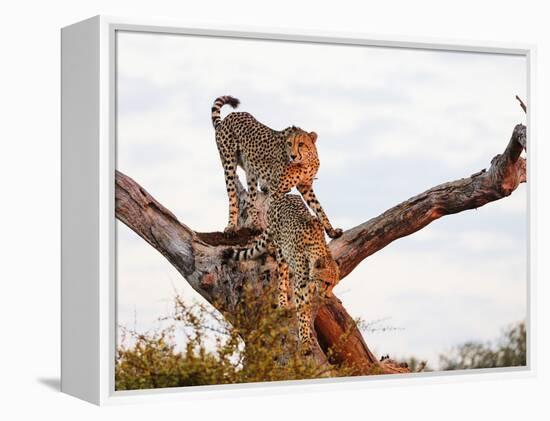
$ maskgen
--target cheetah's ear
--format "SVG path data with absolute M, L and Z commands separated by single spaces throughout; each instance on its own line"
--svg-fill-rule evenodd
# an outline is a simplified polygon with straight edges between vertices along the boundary
M 315 262 L 314 266 L 316 269 L 320 269 L 325 267 L 325 262 L 323 258 L 321 257 L 319 257 Z
M 309 133 L 309 135 L 313 142 L 314 144 L 316 141 L 318 136 L 316 132 L 313 131 Z

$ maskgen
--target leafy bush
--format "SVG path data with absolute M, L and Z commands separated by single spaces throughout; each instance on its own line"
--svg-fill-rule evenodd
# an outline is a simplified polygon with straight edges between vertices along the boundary
M 504 367 L 525 366 L 527 353 L 526 342 L 526 331 L 524 321 L 511 326 L 504 331 L 502 337 L 494 344 L 485 344 L 478 342 L 467 342 L 455 348 L 448 356 L 440 355 L 440 366 L 441 370 L 449 370 Z
M 122 343 L 117 350 L 115 376 L 116 390 L 125 390 L 268 381 L 303 379 L 352 375 L 352 367 L 337 366 L 326 364 L 320 365 L 311 358 L 301 356 L 295 334 L 290 329 L 292 316 L 291 312 L 273 308 L 270 291 L 259 297 L 253 290 L 245 290 L 243 302 L 238 304 L 236 311 L 225 317 L 211 307 L 200 304 L 188 305 L 179 295 L 175 300 L 175 309 L 173 315 L 163 319 L 173 322 L 171 327 L 151 333 L 143 334 L 122 328 L 124 333 Z M 184 349 L 180 351 L 176 347 L 175 332 L 180 327 L 186 339 Z

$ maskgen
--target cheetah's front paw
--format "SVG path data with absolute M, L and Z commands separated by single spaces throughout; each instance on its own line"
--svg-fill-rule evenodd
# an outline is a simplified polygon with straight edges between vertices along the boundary
M 341 237 L 343 233 L 343 230 L 339 228 L 337 228 L 335 229 L 327 230 L 327 233 L 329 237 L 333 239 Z

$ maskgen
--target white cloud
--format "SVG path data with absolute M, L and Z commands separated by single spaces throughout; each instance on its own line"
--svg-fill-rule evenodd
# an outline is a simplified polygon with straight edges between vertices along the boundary
M 458 235 L 457 241 L 460 246 L 474 252 L 480 252 L 488 250 L 495 251 L 512 251 L 516 250 L 516 243 L 513 238 L 502 233 L 492 232 L 468 231 L 470 232 L 463 232 Z

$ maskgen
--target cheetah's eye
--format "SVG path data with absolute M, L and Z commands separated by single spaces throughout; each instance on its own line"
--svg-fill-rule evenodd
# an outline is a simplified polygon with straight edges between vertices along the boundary
M 303 147 L 304 145 L 303 141 L 302 143 L 301 141 L 298 145 L 298 147 Z

